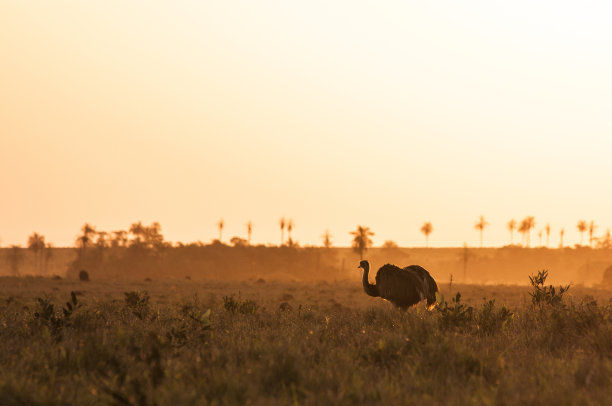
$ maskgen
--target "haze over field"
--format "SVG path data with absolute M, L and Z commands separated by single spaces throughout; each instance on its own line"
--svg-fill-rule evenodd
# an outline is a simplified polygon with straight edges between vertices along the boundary
M 598 236 L 611 226 L 612 128 L 612 53 L 611 5 L 604 2 L 542 2 L 440 1 L 433 3 L 376 2 L 185 1 L 178 4 L 162 1 L 58 1 L 35 4 L 12 0 L 0 3 L 0 90 L 0 245 L 25 244 L 28 234 L 36 230 L 57 246 L 73 245 L 77 231 L 85 221 L 105 230 L 123 229 L 136 220 L 161 222 L 168 241 L 209 241 L 217 236 L 216 221 L 225 219 L 224 237 L 245 236 L 247 221 L 253 221 L 253 243 L 279 243 L 279 217 L 294 219 L 293 237 L 302 244 L 320 244 L 323 232 L 329 228 L 336 246 L 348 246 L 357 223 L 371 227 L 375 246 L 392 239 L 402 246 L 425 245 L 420 229 L 425 221 L 433 223 L 429 246 L 479 246 L 479 234 L 473 225 L 482 214 L 490 224 L 484 231 L 484 246 L 508 244 L 507 221 L 534 215 L 536 222 L 531 244 L 547 222 L 552 226 L 551 246 L 558 245 L 559 229 L 564 226 L 566 246 L 580 242 L 577 220 L 595 220 Z

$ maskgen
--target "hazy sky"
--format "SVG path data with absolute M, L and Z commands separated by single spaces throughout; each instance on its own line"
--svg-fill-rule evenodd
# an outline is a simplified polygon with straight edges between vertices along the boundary
M 430 245 L 451 246 L 479 244 L 474 224 L 482 213 L 491 225 L 485 230 L 485 245 L 508 244 L 507 221 L 531 215 L 536 218 L 536 232 L 551 223 L 551 243 L 557 246 L 560 227 L 566 227 L 566 243 L 578 243 L 577 220 L 596 220 L 599 235 L 612 225 L 612 6 L 607 1 L 425 1 L 417 2 L 299 1 L 41 1 L 3 0 L 0 9 L 0 245 L 24 244 L 31 231 L 38 231 L 56 245 L 70 245 L 85 221 L 105 230 L 127 229 L 130 223 L 160 221 L 165 236 L 172 241 L 209 241 L 217 236 L 216 221 L 225 219 L 224 237 L 245 236 L 247 220 L 254 223 L 253 242 L 279 242 L 279 217 L 295 220 L 294 238 L 303 244 L 318 244 L 328 228 L 336 245 L 347 245 L 357 223 L 373 229 L 376 246 L 391 238 L 401 245 L 424 245 L 420 227 L 426 220 L 433 223 Z

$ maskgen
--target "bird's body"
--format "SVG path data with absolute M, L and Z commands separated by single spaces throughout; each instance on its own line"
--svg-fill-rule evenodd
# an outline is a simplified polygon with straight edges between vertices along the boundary
M 379 269 L 375 278 L 376 284 L 370 284 L 368 280 L 369 270 L 369 265 L 368 261 L 361 261 L 360 267 L 364 269 L 363 278 L 363 286 L 366 293 L 371 296 L 376 297 L 380 297 L 389 301 L 399 308 L 406 308 L 418 303 L 426 298 L 428 307 L 432 307 L 436 301 L 436 293 L 438 290 L 436 282 L 426 270 L 420 266 L 416 265 L 409 266 L 402 269 L 394 265 L 387 264 Z

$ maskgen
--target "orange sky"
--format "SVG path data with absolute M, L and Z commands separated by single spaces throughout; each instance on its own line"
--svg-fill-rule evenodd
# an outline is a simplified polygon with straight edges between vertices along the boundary
M 551 243 L 557 246 L 559 228 L 566 227 L 566 244 L 578 243 L 577 220 L 596 220 L 599 235 L 612 225 L 612 119 L 612 27 L 608 22 L 612 7 L 605 2 L 541 2 L 441 1 L 409 6 L 406 2 L 331 2 L 81 1 L 28 2 L 8 0 L 0 3 L 0 245 L 24 244 L 31 231 L 38 231 L 56 245 L 69 245 L 86 220 L 104 230 L 126 229 L 133 221 L 159 221 L 168 240 L 209 241 L 217 235 L 215 224 L 221 216 L 227 225 L 223 236 L 246 235 L 246 221 L 254 221 L 254 243 L 279 242 L 278 218 L 284 216 L 295 220 L 294 238 L 303 244 L 319 244 L 326 228 L 337 245 L 347 245 L 357 223 L 372 227 L 377 245 L 391 238 L 401 245 L 424 245 L 419 228 L 426 220 L 434 223 L 430 246 L 478 245 L 478 234 L 472 226 L 482 213 L 491 225 L 485 231 L 485 246 L 508 243 L 507 220 L 536 216 L 536 232 L 551 223 Z

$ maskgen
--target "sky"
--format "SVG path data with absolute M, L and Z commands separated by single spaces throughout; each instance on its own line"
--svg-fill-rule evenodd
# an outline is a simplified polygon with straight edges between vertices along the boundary
M 294 219 L 293 238 L 303 245 L 318 244 L 327 228 L 335 245 L 346 247 L 357 224 L 371 227 L 375 246 L 392 239 L 401 246 L 422 246 L 425 242 L 419 228 L 428 220 L 434 225 L 429 246 L 479 245 L 475 223 L 482 214 L 490 225 L 484 230 L 484 246 L 509 244 L 508 220 L 535 216 L 532 244 L 547 223 L 552 227 L 550 244 L 556 246 L 563 226 L 567 245 L 579 242 L 577 220 L 596 221 L 598 236 L 612 225 L 612 52 L 612 5 L 604 1 L 567 2 L 563 1 L 333 1 L 77 1 L 31 2 L 3 0 L 0 9 L 0 246 L 25 243 L 34 230 L 58 247 L 71 245 L 85 221 L 104 231 L 127 229 L 132 222 L 159 222 L 168 241 L 209 241 L 218 237 L 217 222 L 224 218 L 223 239 L 246 236 L 246 222 L 253 221 L 253 243 L 279 243 L 281 217 Z

